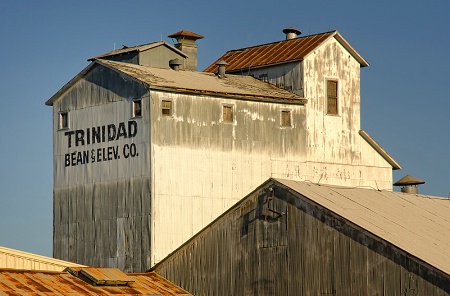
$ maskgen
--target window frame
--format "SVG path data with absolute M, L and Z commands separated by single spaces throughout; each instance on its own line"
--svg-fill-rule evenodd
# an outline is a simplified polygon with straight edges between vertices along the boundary
M 69 111 L 62 111 L 58 112 L 58 130 L 64 130 L 69 129 Z
M 173 116 L 173 100 L 169 99 L 162 99 L 161 102 L 161 115 L 164 117 L 169 117 Z M 165 103 L 170 103 L 170 106 L 168 107 L 165 106 Z M 169 110 L 169 113 L 166 113 L 164 112 L 165 110 Z
M 280 112 L 280 126 L 283 128 L 291 128 L 292 126 L 292 111 L 288 109 L 282 109 Z M 285 120 L 285 114 L 289 114 L 287 115 L 288 120 L 288 124 L 285 124 L 284 118 Z
M 327 79 L 326 82 L 326 114 L 329 115 L 339 115 L 339 81 L 336 79 Z M 330 95 L 330 83 L 336 84 L 335 85 L 335 95 Z M 331 110 L 334 112 L 330 112 L 330 100 L 334 100 L 335 104 L 334 110 Z
M 132 118 L 141 118 L 142 116 L 142 99 L 133 99 L 132 102 Z M 139 106 L 139 109 L 136 107 Z M 140 111 L 137 111 L 138 110 Z M 137 114 L 138 113 L 140 114 Z
M 235 116 L 234 115 L 234 105 L 228 104 L 222 104 L 222 111 L 221 118 L 223 123 L 232 124 L 234 123 Z M 225 114 L 226 115 L 225 109 L 226 110 L 230 110 L 230 114 L 231 118 L 228 118 L 229 117 L 228 115 L 226 120 Z

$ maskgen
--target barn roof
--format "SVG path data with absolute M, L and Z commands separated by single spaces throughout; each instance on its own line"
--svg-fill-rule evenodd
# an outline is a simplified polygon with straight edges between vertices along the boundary
M 450 275 L 450 235 L 450 200 L 445 198 L 389 191 L 382 191 L 371 189 L 338 187 L 334 186 L 320 185 L 306 182 L 276 179 L 276 181 L 316 203 L 322 206 L 371 233 L 380 239 L 392 244 L 415 257 L 433 266 Z
M 160 46 L 164 46 L 184 57 L 188 57 L 185 53 L 166 42 L 164 41 L 160 41 L 158 42 L 154 42 L 146 44 L 135 46 L 128 46 L 122 45 L 124 46 L 120 49 L 114 50 L 97 56 L 93 58 L 87 60 L 92 61 L 96 59 L 100 59 L 110 57 L 121 55 L 133 52 L 141 52 L 146 51 L 150 49 L 155 48 Z
M 230 75 L 220 78 L 214 74 L 201 72 L 189 71 L 176 71 L 171 69 L 157 68 L 107 60 L 95 60 L 47 101 L 46 104 L 50 105 L 79 80 L 83 78 L 91 69 L 94 65 L 100 65 L 128 76 L 150 87 L 155 90 L 169 91 L 183 93 L 195 93 L 205 95 L 220 96 L 262 101 L 278 102 L 292 104 L 304 104 L 308 101 L 293 93 L 277 87 L 274 85 L 248 76 Z
M 228 51 L 222 56 L 204 70 L 204 72 L 215 72 L 217 67 L 216 65 L 218 61 L 223 60 L 228 63 L 227 69 L 227 73 L 231 73 L 235 71 L 252 69 L 267 66 L 302 60 L 310 53 L 330 38 L 335 38 L 339 41 L 360 64 L 362 68 L 369 65 L 367 61 L 347 42 L 337 30 L 333 31 L 317 34 L 286 40 L 279 41 L 255 46 Z
M 184 295 L 193 295 L 186 291 L 154 272 L 124 274 L 116 269 L 86 268 L 84 279 L 89 277 L 105 279 L 105 281 L 97 281 L 92 284 L 78 276 L 73 272 L 66 271 L 62 272 L 0 269 L 0 289 L 4 294 L 13 295 L 163 295 L 167 296 Z M 113 281 L 108 284 L 107 279 L 112 279 Z
M 275 184 L 290 192 L 294 198 L 291 202 L 296 203 L 295 197 L 305 200 L 309 203 L 323 208 L 346 221 L 345 224 L 354 228 L 356 233 L 362 232 L 378 241 L 383 245 L 390 245 L 425 265 L 430 266 L 450 276 L 450 234 L 450 199 L 423 195 L 363 188 L 347 187 L 324 185 L 301 181 L 278 179 L 270 179 L 253 191 L 258 192 Z M 232 213 L 247 202 L 253 193 L 251 193 L 206 227 L 177 250 L 156 265 L 153 269 L 158 271 L 159 265 L 163 265 L 165 260 L 177 255 L 178 250 L 195 241 L 197 237 L 202 237 L 205 233 L 214 229 L 213 224 L 221 222 L 223 217 Z

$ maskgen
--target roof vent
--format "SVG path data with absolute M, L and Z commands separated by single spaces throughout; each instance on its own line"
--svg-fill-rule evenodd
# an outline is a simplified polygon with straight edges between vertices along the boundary
M 83 267 L 84 268 L 71 267 L 64 270 L 75 276 L 88 283 L 95 286 L 128 286 L 132 285 L 135 281 L 134 279 L 129 277 L 125 274 L 119 270 L 115 268 L 105 268 Z
M 218 67 L 218 75 L 220 78 L 225 77 L 226 67 L 229 64 L 224 61 L 225 60 L 221 60 L 216 64 Z
M 174 59 L 169 61 L 169 64 L 170 68 L 176 71 L 179 71 L 180 65 L 182 65 L 182 61 L 180 59 L 176 58 Z
M 409 175 L 406 175 L 406 176 L 402 178 L 393 184 L 395 186 L 402 186 L 401 191 L 401 192 L 414 194 L 418 194 L 418 190 L 417 185 L 423 184 L 426 182 L 424 181 L 416 178 Z
M 294 39 L 298 37 L 297 36 L 301 34 L 301 31 L 293 27 L 291 27 L 284 29 L 283 32 L 284 33 L 286 34 L 286 40 Z

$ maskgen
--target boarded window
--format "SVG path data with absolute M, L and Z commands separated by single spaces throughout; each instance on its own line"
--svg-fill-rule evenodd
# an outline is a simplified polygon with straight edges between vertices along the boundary
M 162 115 L 167 116 L 171 116 L 172 114 L 172 101 L 164 100 L 162 102 Z
M 233 122 L 233 110 L 232 106 L 223 106 L 223 122 Z
M 141 117 L 142 115 L 142 100 L 134 100 L 132 103 L 132 116 L 135 117 Z
M 337 81 L 328 80 L 327 83 L 327 114 L 331 114 L 335 115 L 338 114 L 338 85 Z
M 59 115 L 59 129 L 67 129 L 69 127 L 68 122 L 68 112 L 60 112 Z
M 281 110 L 281 125 L 284 127 L 291 127 L 291 112 L 287 110 L 283 110 L 282 112 Z

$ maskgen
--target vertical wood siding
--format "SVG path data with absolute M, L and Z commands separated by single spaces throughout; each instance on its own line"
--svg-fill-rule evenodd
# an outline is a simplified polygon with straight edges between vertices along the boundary
M 437 270 L 423 264 L 412 257 L 376 238 L 323 208 L 282 188 L 269 184 L 264 188 L 249 196 L 160 263 L 154 268 L 157 272 L 195 295 L 446 295 L 450 294 L 450 277 Z M 274 189 L 276 199 L 272 204 L 274 210 L 280 214 L 268 210 L 267 201 L 271 193 L 267 190 L 271 185 Z
M 127 272 L 142 271 L 150 268 L 151 216 L 151 184 L 149 122 L 149 98 L 147 90 L 144 86 L 124 76 L 101 67 L 97 67 L 54 104 L 54 237 L 53 241 L 54 257 L 91 266 L 106 267 L 116 267 Z M 118 127 L 121 122 L 127 129 L 129 120 L 135 121 L 137 131 L 135 137 L 122 137 L 97 143 L 87 143 L 87 129 L 105 126 L 112 124 Z M 89 161 L 67 165 L 67 154 L 89 152 Z M 142 118 L 131 118 L 131 99 L 142 99 L 143 114 Z M 69 130 L 57 130 L 58 111 L 69 111 Z M 75 145 L 75 135 L 72 139 L 72 144 L 69 148 L 67 132 L 73 132 L 81 129 L 85 134 L 84 145 Z M 108 147 L 117 154 L 106 160 L 101 156 L 101 161 L 90 159 L 91 155 L 99 149 L 103 156 Z M 124 148 L 134 144 L 138 154 L 133 157 L 126 157 Z

